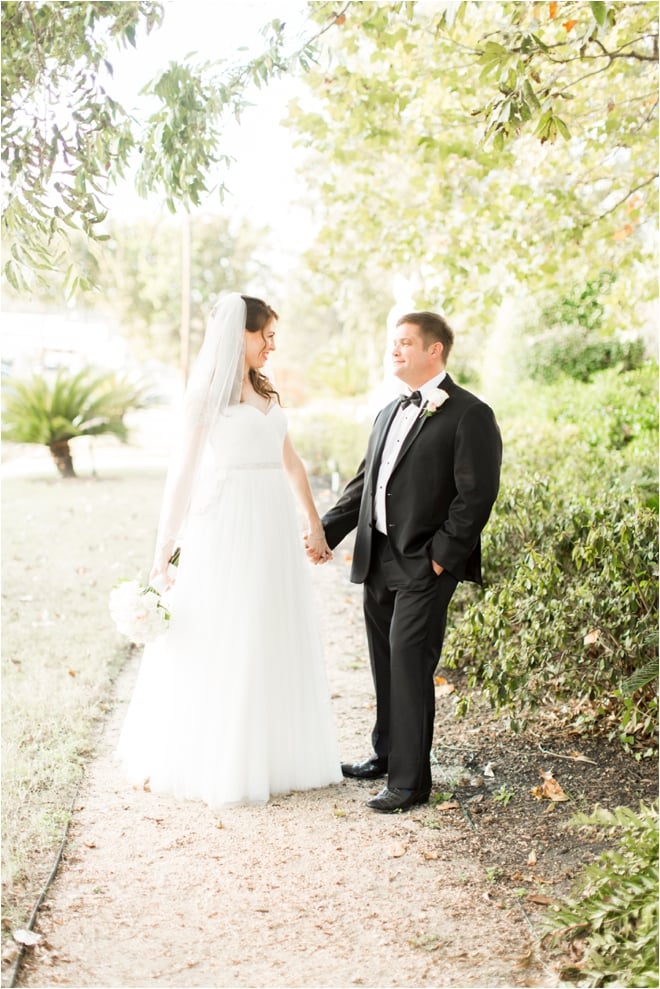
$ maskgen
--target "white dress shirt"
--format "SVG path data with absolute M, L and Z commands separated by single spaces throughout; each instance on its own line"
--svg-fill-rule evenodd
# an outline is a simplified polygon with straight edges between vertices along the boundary
M 386 488 L 403 443 L 413 425 L 419 416 L 429 393 L 435 388 L 439 387 L 446 374 L 445 370 L 439 375 L 425 383 L 418 389 L 421 394 L 421 406 L 410 404 L 404 408 L 400 407 L 396 413 L 388 432 L 383 450 L 377 479 L 376 490 L 374 498 L 374 517 L 376 529 L 383 534 L 387 534 L 386 501 Z

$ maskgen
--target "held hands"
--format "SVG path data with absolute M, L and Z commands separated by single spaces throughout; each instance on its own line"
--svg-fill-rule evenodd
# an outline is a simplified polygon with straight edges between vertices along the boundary
M 333 554 L 327 543 L 323 528 L 318 528 L 304 534 L 304 540 L 307 555 L 310 561 L 315 564 L 321 564 L 327 562 L 333 558 Z

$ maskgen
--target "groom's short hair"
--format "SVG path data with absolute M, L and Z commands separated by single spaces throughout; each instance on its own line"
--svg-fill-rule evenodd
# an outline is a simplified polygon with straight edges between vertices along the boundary
M 438 314 L 426 311 L 420 311 L 407 314 L 400 317 L 397 322 L 397 327 L 405 323 L 409 323 L 418 326 L 426 348 L 436 341 L 442 342 L 443 347 L 443 357 L 446 362 L 454 342 L 454 332 L 444 318 Z

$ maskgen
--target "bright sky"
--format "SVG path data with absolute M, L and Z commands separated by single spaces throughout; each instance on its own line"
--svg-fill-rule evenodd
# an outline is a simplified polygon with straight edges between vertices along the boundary
M 114 89 L 126 108 L 136 105 L 138 91 L 171 61 L 182 61 L 193 52 L 196 61 L 216 60 L 243 61 L 262 50 L 265 44 L 259 28 L 274 18 L 283 19 L 291 30 L 291 41 L 304 27 L 304 3 L 293 0 L 166 0 L 164 25 L 138 40 L 137 50 L 132 49 L 113 59 L 115 70 Z M 225 200 L 226 208 L 247 216 L 258 224 L 266 224 L 281 232 L 282 237 L 295 241 L 298 236 L 291 206 L 298 192 L 294 171 L 291 135 L 279 123 L 295 90 L 295 81 L 286 78 L 255 91 L 251 99 L 256 105 L 246 110 L 239 125 L 232 125 L 227 145 L 223 149 L 236 160 L 225 179 L 230 191 Z M 127 191 L 114 201 L 117 210 L 146 210 L 145 202 Z M 256 149 L 266 147 L 265 153 Z

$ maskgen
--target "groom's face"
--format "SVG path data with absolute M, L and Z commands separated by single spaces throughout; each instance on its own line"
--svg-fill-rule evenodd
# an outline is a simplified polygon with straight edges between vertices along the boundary
M 394 375 L 413 389 L 418 388 L 437 374 L 441 368 L 442 345 L 437 341 L 427 348 L 419 328 L 416 324 L 404 323 L 396 328 L 391 348 L 392 366 Z

